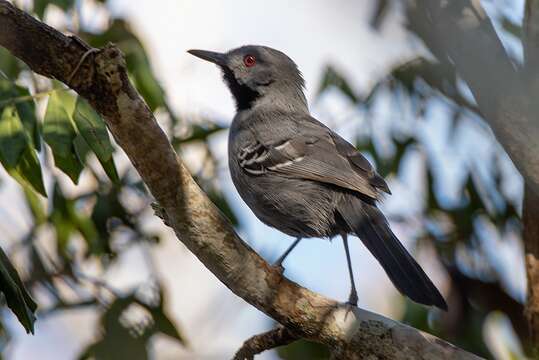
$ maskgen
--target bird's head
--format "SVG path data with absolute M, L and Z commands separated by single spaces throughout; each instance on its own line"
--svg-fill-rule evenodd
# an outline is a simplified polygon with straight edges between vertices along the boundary
M 190 54 L 218 65 L 222 70 L 225 81 L 234 97 L 238 110 L 250 109 L 257 104 L 273 104 L 273 106 L 284 106 L 294 110 L 299 107 L 302 111 L 308 107 L 303 93 L 304 81 L 296 64 L 283 52 L 268 47 L 248 45 L 240 47 L 225 53 L 201 50 L 188 50 Z

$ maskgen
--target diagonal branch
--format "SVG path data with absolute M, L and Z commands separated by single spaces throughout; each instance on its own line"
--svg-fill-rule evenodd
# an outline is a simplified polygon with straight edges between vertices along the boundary
M 72 79 L 67 81 L 83 55 L 89 50 L 89 46 L 75 38 L 65 36 L 14 7 L 5 0 L 0 0 L 0 44 L 38 73 L 62 81 L 86 98 L 103 117 L 120 147 L 124 150 L 150 191 L 163 208 L 166 218 L 180 240 L 197 256 L 200 261 L 234 293 L 280 323 L 298 336 L 328 345 L 339 358 L 358 359 L 370 355 L 378 358 L 409 359 L 441 358 L 446 359 L 477 359 L 477 357 L 430 335 L 368 311 L 356 308 L 349 315 L 346 307 L 300 286 L 284 277 L 278 269 L 270 266 L 238 237 L 231 225 L 196 184 L 182 161 L 175 152 L 144 101 L 129 82 L 122 54 L 115 46 L 109 45 L 98 52 L 89 54 Z

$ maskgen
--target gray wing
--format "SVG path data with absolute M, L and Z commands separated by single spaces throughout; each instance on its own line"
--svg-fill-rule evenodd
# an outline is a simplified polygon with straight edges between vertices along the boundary
M 384 179 L 376 173 L 368 161 L 350 144 L 328 128 L 313 118 L 306 117 L 300 121 L 295 122 L 295 128 L 276 142 L 272 139 L 258 139 L 253 143 L 240 149 L 237 156 L 241 168 L 253 175 L 259 175 L 270 173 L 281 176 L 300 178 L 312 180 L 335 185 L 358 192 L 376 200 L 380 195 L 380 191 L 390 193 Z

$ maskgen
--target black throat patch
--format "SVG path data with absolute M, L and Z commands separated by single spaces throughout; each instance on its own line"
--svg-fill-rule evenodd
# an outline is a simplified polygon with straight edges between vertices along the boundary
M 238 111 L 242 110 L 246 110 L 251 108 L 256 99 L 260 97 L 259 93 L 253 90 L 246 85 L 238 83 L 232 71 L 225 67 L 223 67 L 223 77 L 232 93 L 234 98 L 236 102 L 236 107 Z

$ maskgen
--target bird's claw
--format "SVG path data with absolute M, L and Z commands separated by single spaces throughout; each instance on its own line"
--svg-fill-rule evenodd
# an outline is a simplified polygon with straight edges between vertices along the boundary
M 281 262 L 277 262 L 273 264 L 272 263 L 272 267 L 276 269 L 281 275 L 284 273 L 285 269 Z
M 352 292 L 350 295 L 348 300 L 346 304 L 356 307 L 357 307 L 358 303 L 358 296 L 356 292 Z
M 354 308 L 357 308 L 357 301 L 354 303 L 350 302 L 350 300 L 345 303 L 346 309 L 345 318 L 345 322 L 346 321 L 349 314 L 349 313 L 353 312 Z

